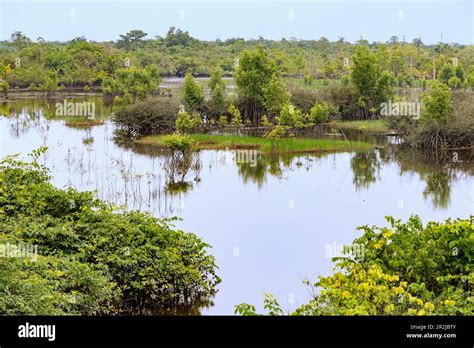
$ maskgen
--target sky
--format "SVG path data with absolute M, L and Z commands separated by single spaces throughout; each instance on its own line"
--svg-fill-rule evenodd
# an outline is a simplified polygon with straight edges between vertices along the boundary
M 210 0 L 166 1 L 160 0 L 138 1 L 101 0 L 97 1 L 86 0 L 76 1 L 58 0 L 54 1 L 34 0 L 0 0 L 0 40 L 6 40 L 15 31 L 20 31 L 35 41 L 39 36 L 49 41 L 66 41 L 81 36 L 94 41 L 110 41 L 133 29 L 140 29 L 148 33 L 148 38 L 165 35 L 169 27 L 173 26 L 188 31 L 194 37 L 205 40 L 227 39 L 232 37 L 278 39 L 284 38 L 313 39 L 325 37 L 333 42 L 342 36 L 351 43 L 363 38 L 369 41 L 388 41 L 392 35 L 410 41 L 420 37 L 425 44 L 432 44 L 441 41 L 451 43 L 474 44 L 474 0 L 434 1 L 370 1 L 348 0 L 325 1 L 309 0 L 304 1 L 260 0 Z

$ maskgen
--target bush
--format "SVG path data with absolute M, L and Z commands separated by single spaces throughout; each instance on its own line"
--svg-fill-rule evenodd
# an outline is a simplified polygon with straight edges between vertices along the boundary
M 452 148 L 471 147 L 474 142 L 474 106 L 472 103 L 472 96 L 470 92 L 457 91 L 453 93 L 452 104 L 452 110 L 449 114 L 449 120 L 445 122 L 430 121 L 430 119 L 416 127 L 412 127 L 407 131 L 408 135 L 406 139 L 411 146 L 418 148 L 430 150 L 444 148 Z M 444 106 L 441 106 L 441 110 L 444 110 Z M 430 109 L 436 110 L 434 106 Z
M 305 127 L 303 115 L 301 111 L 290 104 L 285 104 L 280 112 L 279 116 L 276 118 L 277 124 L 284 126 L 292 127 L 297 128 L 301 128 Z
M 158 133 L 169 132 L 173 130 L 175 126 L 176 116 L 179 110 L 179 105 L 176 99 L 161 97 L 146 100 L 129 106 L 116 112 L 113 119 L 116 124 L 118 129 L 124 131 L 129 135 L 133 136 L 154 134 Z
M 425 227 L 417 216 L 412 216 L 406 224 L 387 216 L 390 227 L 381 228 L 365 226 L 359 227 L 365 233 L 345 250 L 346 256 L 333 258 L 336 263 L 335 273 L 327 277 L 322 277 L 313 285 L 315 296 L 310 302 L 299 307 L 291 315 L 474 315 L 474 299 L 471 292 L 474 282 L 472 238 L 474 227 L 470 220 L 448 220 L 444 223 L 429 222 Z M 273 315 L 282 315 L 283 311 L 274 297 L 266 294 L 265 306 Z M 236 305 L 236 313 L 247 315 L 256 315 L 255 307 L 247 304 Z
M 193 126 L 191 118 L 188 112 L 181 110 L 178 114 L 178 115 L 175 122 L 175 128 L 179 133 L 183 133 L 183 134 L 187 133 L 191 130 Z
M 228 124 L 227 116 L 223 115 L 221 115 L 218 120 L 218 126 L 223 127 L 227 126 Z
M 452 100 L 452 96 L 451 91 L 448 86 L 440 82 L 433 81 L 429 89 L 429 91 L 422 96 L 422 102 L 423 102 L 421 114 L 421 119 L 425 122 L 435 122 L 439 124 L 446 123 L 451 114 L 453 106 Z
M 215 285 L 220 281 L 215 273 L 216 267 L 214 258 L 205 251 L 208 245 L 192 234 L 172 229 L 171 219 L 159 219 L 137 211 L 125 212 L 94 198 L 94 192 L 79 192 L 73 189 L 64 190 L 53 187 L 45 169 L 36 162 L 25 163 L 8 156 L 0 165 L 0 242 L 23 243 L 37 246 L 39 255 L 37 263 L 33 264 L 27 260 L 16 260 L 13 264 L 10 259 L 0 258 L 0 289 L 4 290 L 0 304 L 1 314 L 80 314 L 113 313 L 146 314 L 166 311 L 183 303 L 187 304 L 208 305 L 215 292 Z
M 241 114 L 238 108 L 233 104 L 231 104 L 228 109 L 228 112 L 231 116 L 231 125 L 236 126 L 241 126 L 242 124 L 242 119 Z
M 170 134 L 172 135 L 168 135 L 163 138 L 163 144 L 167 147 L 173 150 L 177 150 L 183 152 L 190 150 L 192 148 L 193 142 L 187 135 L 175 134 Z
M 310 120 L 315 123 L 318 124 L 327 121 L 329 117 L 331 110 L 331 108 L 329 104 L 325 102 L 318 102 L 311 108 L 310 115 Z

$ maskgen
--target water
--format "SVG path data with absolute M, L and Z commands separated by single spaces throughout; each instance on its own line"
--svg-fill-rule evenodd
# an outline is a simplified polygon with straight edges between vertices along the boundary
M 87 130 L 68 127 L 64 121 L 54 116 L 54 101 L 34 99 L 3 103 L 0 119 L 0 157 L 14 153 L 26 154 L 43 145 L 50 149 L 40 160 L 51 170 L 53 184 L 59 187 L 73 186 L 80 190 L 97 190 L 98 197 L 129 208 L 147 210 L 159 217 L 177 216 L 183 219 L 175 224 L 179 228 L 196 234 L 213 247 L 210 251 L 216 258 L 222 280 L 212 308 L 204 310 L 202 314 L 232 314 L 235 305 L 244 302 L 253 304 L 262 311 L 262 292 L 269 292 L 277 296 L 284 309 L 290 310 L 310 299 L 310 291 L 301 284 L 304 279 L 315 280 L 316 276 L 330 274 L 332 265 L 330 258 L 341 245 L 348 244 L 361 233 L 355 227 L 362 225 L 385 225 L 384 216 L 391 215 L 405 220 L 412 214 L 417 214 L 424 220 L 442 221 L 447 218 L 465 218 L 474 213 L 474 164 L 461 154 L 459 158 L 463 163 L 453 161 L 450 153 L 444 160 L 426 157 L 388 145 L 391 139 L 377 140 L 378 144 L 385 142 L 385 147 L 364 153 L 349 153 L 288 157 L 258 157 L 255 167 L 250 163 L 237 163 L 234 152 L 202 151 L 195 154 L 184 163 L 172 161 L 168 153 L 147 147 L 118 145 L 113 141 L 113 125 L 110 121 Z M 96 113 L 99 118 L 110 114 L 110 107 L 97 97 L 87 100 L 96 102 Z M 170 185 L 170 176 L 176 180 L 183 175 L 185 184 Z

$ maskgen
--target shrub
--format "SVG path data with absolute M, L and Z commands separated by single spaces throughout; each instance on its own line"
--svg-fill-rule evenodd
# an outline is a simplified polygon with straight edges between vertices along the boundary
M 215 292 L 214 286 L 220 281 L 215 274 L 216 266 L 213 257 L 206 252 L 208 245 L 192 234 L 172 229 L 171 219 L 157 219 L 146 213 L 119 210 L 95 198 L 93 192 L 79 192 L 73 189 L 58 189 L 51 184 L 46 170 L 36 162 L 24 163 L 11 156 L 0 162 L 0 242 L 24 243 L 38 246 L 39 257 L 37 263 L 33 264 L 26 260 L 17 260 L 13 263 L 8 259 L 0 258 L 0 289 L 4 290 L 0 305 L 1 314 L 77 314 L 116 313 L 146 314 L 160 312 L 173 308 L 183 300 L 202 305 L 209 302 Z
M 448 81 L 448 86 L 452 88 L 460 88 L 464 85 L 463 84 L 461 80 L 461 79 L 456 76 L 452 76 Z
M 178 114 L 177 119 L 176 117 L 175 127 L 178 132 L 183 133 L 187 133 L 192 129 L 193 125 L 192 119 L 191 118 L 188 112 L 181 110 Z
M 449 87 L 442 83 L 435 81 L 434 80 L 429 89 L 429 91 L 422 96 L 422 102 L 421 119 L 425 122 L 435 122 L 441 124 L 446 123 L 451 114 L 453 106 L 452 99 L 452 95 Z
M 204 101 L 204 96 L 202 88 L 195 80 L 191 73 L 187 73 L 185 77 L 183 88 L 183 92 L 182 98 L 189 108 L 193 111 L 199 110 L 201 108 Z
M 129 106 L 123 109 L 116 111 L 113 119 L 118 129 L 124 131 L 129 135 L 135 136 L 140 135 L 146 135 L 158 133 L 168 132 L 173 130 L 175 126 L 176 116 L 179 110 L 179 105 L 175 99 L 164 97 L 149 99 Z
M 166 135 L 163 139 L 163 144 L 167 147 L 173 150 L 176 150 L 184 152 L 190 150 L 192 147 L 193 143 L 192 139 L 189 138 L 189 136 L 185 135 L 178 134 L 174 133 L 176 134 Z
M 201 116 L 199 112 L 194 112 L 192 113 L 191 122 L 192 128 L 193 130 L 197 130 L 202 127 L 203 123 Z
M 277 124 L 284 126 L 292 127 L 297 128 L 302 128 L 305 126 L 304 123 L 303 115 L 301 111 L 290 104 L 285 104 L 280 112 L 279 116 L 275 118 L 277 119 Z
M 274 140 L 282 138 L 285 135 L 286 131 L 286 127 L 285 127 L 281 125 L 276 125 L 273 129 L 266 134 L 265 135 L 266 138 Z
M 262 116 L 260 121 L 262 126 L 267 127 L 271 127 L 273 124 L 272 123 L 268 121 L 268 119 L 266 115 L 264 115 Z
M 310 120 L 315 123 L 318 124 L 324 122 L 328 119 L 330 114 L 331 108 L 329 104 L 325 102 L 318 102 L 311 108 L 310 115 Z
M 471 147 L 474 142 L 474 106 L 472 103 L 472 96 L 470 92 L 458 91 L 452 94 L 452 110 L 449 114 L 449 120 L 445 122 L 432 121 L 429 119 L 417 126 L 416 124 L 412 127 L 407 129 L 408 136 L 406 138 L 407 142 L 413 147 L 430 150 L 444 148 L 452 148 Z M 444 106 L 441 104 L 441 110 L 444 110 Z M 432 109 L 436 109 L 433 105 Z
M 226 115 L 221 115 L 218 120 L 218 126 L 223 127 L 227 126 L 228 122 L 227 117 Z
M 231 125 L 236 126 L 241 126 L 242 124 L 242 119 L 241 114 L 238 108 L 233 104 L 231 104 L 228 109 L 228 112 L 231 116 Z

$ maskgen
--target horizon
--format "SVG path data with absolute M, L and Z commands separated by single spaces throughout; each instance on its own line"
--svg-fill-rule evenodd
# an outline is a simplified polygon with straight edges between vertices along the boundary
M 40 1 L 26 0 L 17 2 L 0 0 L 0 41 L 8 40 L 13 32 L 20 31 L 35 42 L 39 36 L 50 42 L 62 42 L 69 41 L 77 37 L 85 37 L 88 41 L 102 42 L 117 41 L 121 35 L 138 28 L 148 34 L 147 39 L 153 39 L 157 36 L 165 36 L 168 28 L 175 27 L 188 32 L 193 37 L 202 41 L 211 41 L 241 38 L 248 40 L 257 40 L 260 36 L 267 40 L 278 41 L 283 39 L 318 40 L 323 37 L 334 43 L 341 37 L 353 44 L 362 38 L 370 43 L 380 43 L 388 41 L 392 36 L 397 36 L 401 42 L 410 42 L 419 37 L 426 46 L 440 43 L 474 44 L 473 0 L 445 1 L 418 1 L 414 2 L 398 1 L 354 1 L 350 0 L 333 2 L 317 1 L 302 1 L 294 3 L 287 1 L 183 1 L 175 2 L 154 0 L 137 2 L 103 0 L 97 3 L 86 1 Z M 37 24 L 41 17 L 41 25 Z

